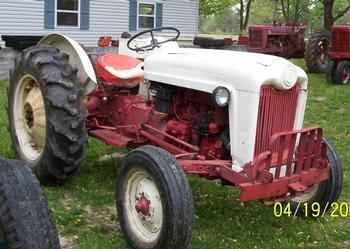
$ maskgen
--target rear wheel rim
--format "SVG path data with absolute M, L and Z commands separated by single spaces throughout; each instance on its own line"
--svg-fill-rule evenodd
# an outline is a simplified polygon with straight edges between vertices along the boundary
M 329 58 L 328 57 L 328 41 L 323 40 L 319 42 L 320 55 L 318 61 L 321 66 L 326 66 L 328 63 Z
M 46 116 L 44 100 L 38 81 L 31 74 L 25 74 L 19 81 L 15 90 L 15 94 L 13 108 L 14 125 L 21 153 L 28 161 L 35 161 L 40 158 L 45 146 L 46 138 Z
M 163 224 L 163 205 L 158 188 L 153 179 L 146 171 L 139 169 L 130 171 L 126 184 L 125 199 L 125 205 L 127 221 L 132 232 L 139 240 L 145 243 L 154 243 L 159 239 Z

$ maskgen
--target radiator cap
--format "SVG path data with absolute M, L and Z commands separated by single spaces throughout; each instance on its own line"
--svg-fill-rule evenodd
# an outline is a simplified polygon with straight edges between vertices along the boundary
M 286 66 L 285 70 L 284 70 L 281 79 L 282 77 L 282 83 L 284 86 L 284 88 L 289 89 L 293 87 L 297 81 L 298 77 L 298 73 L 297 70 L 294 65 L 290 64 Z
M 293 64 L 287 61 L 283 60 L 279 60 L 274 63 L 274 64 L 270 66 L 268 71 L 267 72 L 270 76 L 270 84 L 274 86 L 276 88 L 280 90 L 288 90 L 292 88 L 296 83 L 298 79 L 298 72 L 297 67 Z

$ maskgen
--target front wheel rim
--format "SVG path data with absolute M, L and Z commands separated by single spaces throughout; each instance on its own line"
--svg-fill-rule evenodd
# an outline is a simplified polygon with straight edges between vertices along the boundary
M 38 81 L 31 74 L 25 74 L 19 81 L 15 90 L 13 109 L 13 119 L 15 131 L 21 153 L 28 161 L 35 161 L 40 158 L 45 146 L 46 138 L 46 116 L 44 100 Z
M 342 81 L 343 84 L 347 84 L 349 82 L 350 78 L 350 67 L 345 67 L 342 72 L 342 73 L 341 77 Z
M 163 224 L 163 205 L 158 188 L 153 179 L 146 171 L 139 169 L 135 169 L 128 174 L 126 186 L 124 207 L 126 212 L 127 221 L 132 232 L 139 240 L 148 243 L 155 243 L 159 238 Z
M 311 187 L 304 193 L 293 198 L 292 201 L 294 201 L 298 203 L 305 203 L 310 201 L 316 194 L 319 188 L 319 184 L 316 184 Z

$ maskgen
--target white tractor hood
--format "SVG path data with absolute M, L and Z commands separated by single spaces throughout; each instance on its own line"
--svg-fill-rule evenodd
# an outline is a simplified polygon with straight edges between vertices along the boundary
M 307 87 L 307 77 L 304 71 L 287 60 L 282 58 L 267 55 L 244 52 L 240 52 L 225 50 L 199 49 L 185 48 L 168 48 L 164 47 L 156 50 L 145 59 L 145 77 L 147 80 L 156 81 L 212 93 L 215 88 L 219 86 L 224 86 L 230 90 L 254 92 L 258 94 L 262 85 L 273 85 L 276 89 L 284 90 L 292 88 L 298 80 L 305 90 Z

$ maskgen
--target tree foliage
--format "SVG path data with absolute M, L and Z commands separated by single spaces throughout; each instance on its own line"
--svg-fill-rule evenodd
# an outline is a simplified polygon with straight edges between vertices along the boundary
M 273 20 L 286 23 L 307 23 L 311 32 L 318 29 L 330 29 L 334 23 L 350 23 L 350 0 L 200 0 L 201 6 L 201 14 L 202 18 L 201 25 L 202 32 L 229 33 L 240 33 L 246 30 L 248 25 L 257 24 L 272 23 Z
M 200 12 L 202 16 L 207 17 L 211 15 L 219 15 L 223 13 L 228 7 L 230 7 L 238 1 L 236 0 L 200 0 Z
M 284 22 L 287 23 L 296 23 L 303 22 L 307 19 L 309 12 L 309 7 L 308 9 L 309 4 L 309 0 L 281 0 L 278 2 L 280 8 L 277 8 L 276 11 L 280 10 L 283 16 Z

